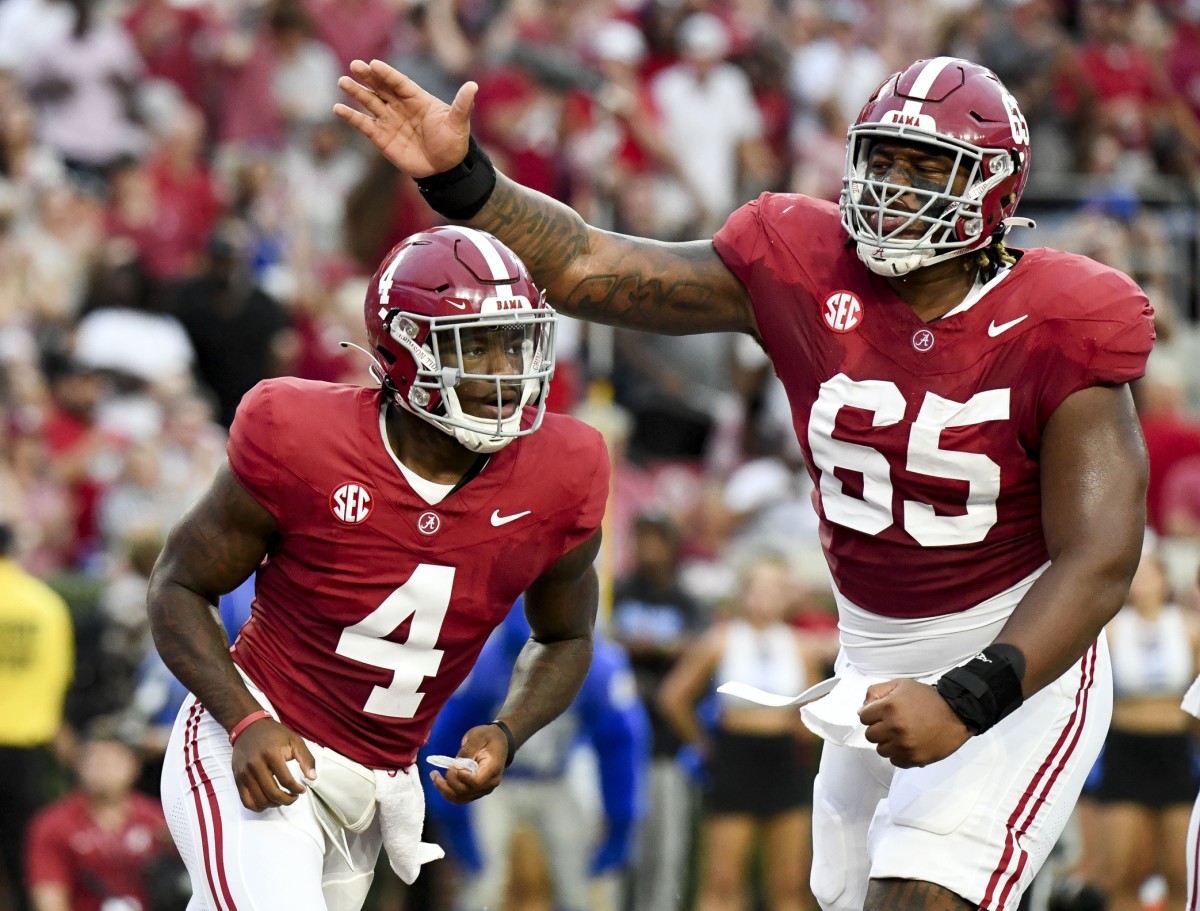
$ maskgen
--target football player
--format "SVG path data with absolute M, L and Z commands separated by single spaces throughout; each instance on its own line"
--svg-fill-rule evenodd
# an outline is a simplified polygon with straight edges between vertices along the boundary
M 421 864 L 443 854 L 420 840 L 425 805 L 414 761 L 438 711 L 470 670 L 488 636 L 523 592 L 531 633 L 495 721 L 466 730 L 452 767 L 431 777 L 447 800 L 464 803 L 493 791 L 521 743 L 568 707 L 589 670 L 598 585 L 594 568 L 610 465 L 601 435 L 576 419 L 544 412 L 554 365 L 555 314 L 511 250 L 483 231 L 448 226 L 411 236 L 389 253 L 369 285 L 365 307 L 367 336 L 381 389 L 279 378 L 258 384 L 240 403 L 228 443 L 228 459 L 205 494 L 174 526 L 150 582 L 149 609 L 155 642 L 166 664 L 193 693 L 179 712 L 165 758 L 161 793 L 171 830 L 190 871 L 197 907 L 220 911 L 237 908 L 358 909 L 364 900 L 382 843 L 397 874 L 412 883 Z M 253 611 L 231 649 L 210 611 L 218 597 L 257 572 Z
M 838 604 L 842 648 L 833 691 L 802 709 L 806 722 L 826 739 L 814 797 L 813 891 L 825 909 L 1014 908 L 1061 831 L 1104 736 L 1111 710 L 1111 675 L 1101 630 L 1121 605 L 1138 560 L 1144 523 L 1146 459 L 1127 383 L 1141 375 L 1153 340 L 1152 311 L 1143 292 L 1124 274 L 1082 257 L 1047 249 L 1011 250 L 1005 243 L 1031 164 L 1028 126 L 1012 96 L 992 72 L 963 59 L 940 57 L 918 61 L 881 83 L 849 130 L 843 191 L 838 205 L 790 194 L 767 193 L 736 211 L 711 241 L 666 244 L 594 229 L 567 208 L 499 175 L 470 135 L 469 116 L 477 86 L 467 82 L 447 106 L 380 61 L 355 61 L 339 85 L 358 106 L 337 105 L 337 114 L 369 138 L 441 214 L 491 231 L 512 245 L 563 311 L 587 319 L 662 333 L 745 331 L 762 343 L 788 392 L 796 432 L 817 492 L 822 537 Z

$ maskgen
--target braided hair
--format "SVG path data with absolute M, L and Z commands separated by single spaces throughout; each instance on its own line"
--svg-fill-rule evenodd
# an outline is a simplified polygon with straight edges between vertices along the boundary
M 1005 242 L 1001 239 L 997 239 L 990 244 L 982 248 L 973 256 L 964 258 L 964 269 L 969 270 L 973 268 L 978 269 L 983 281 L 989 281 L 997 275 L 1001 269 L 1014 265 L 1018 258 L 1006 248 Z

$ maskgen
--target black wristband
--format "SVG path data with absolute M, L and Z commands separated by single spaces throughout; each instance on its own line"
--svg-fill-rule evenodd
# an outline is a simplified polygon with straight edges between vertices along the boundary
M 517 749 L 514 735 L 506 723 L 499 719 L 495 719 L 489 723 L 496 726 L 501 730 L 506 740 L 508 752 L 505 762 L 505 768 L 511 766 Z
M 1024 656 L 1017 647 L 1009 644 L 992 644 L 965 664 L 950 669 L 936 682 L 936 689 L 973 734 L 983 733 L 1023 704 L 1022 682 L 1026 664 Z
M 415 180 L 420 193 L 433 210 L 450 219 L 461 220 L 472 218 L 486 204 L 494 189 L 497 180 L 494 164 L 471 135 L 466 156 L 457 166 L 446 171 Z

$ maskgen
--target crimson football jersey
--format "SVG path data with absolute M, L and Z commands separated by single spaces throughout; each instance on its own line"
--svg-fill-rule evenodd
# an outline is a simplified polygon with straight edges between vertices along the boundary
M 788 395 L 793 421 L 815 489 L 822 541 L 835 586 L 852 603 L 879 615 L 906 618 L 942 615 L 965 610 L 1019 582 L 1049 559 L 1042 528 L 1038 454 L 1042 430 L 1055 410 L 1069 395 L 1088 386 L 1126 383 L 1141 376 L 1154 338 L 1151 306 L 1128 276 L 1083 257 L 1046 249 L 1024 250 L 1015 266 L 970 308 L 927 323 L 861 262 L 846 240 L 835 205 L 789 194 L 766 194 L 735 212 L 714 239 L 717 252 L 748 289 L 761 337 Z
M 493 454 L 481 474 L 433 507 L 413 491 L 385 448 L 380 425 L 380 390 L 289 379 L 261 382 L 241 400 L 227 449 L 231 468 L 245 489 L 277 519 L 278 538 L 258 572 L 252 613 L 233 647 L 235 660 L 267 695 L 284 723 L 298 733 L 372 768 L 398 768 L 412 763 L 440 708 L 470 671 L 485 640 L 522 593 L 559 558 L 590 537 L 600 525 L 608 492 L 609 458 L 597 431 L 575 419 L 547 413 L 540 429 Z

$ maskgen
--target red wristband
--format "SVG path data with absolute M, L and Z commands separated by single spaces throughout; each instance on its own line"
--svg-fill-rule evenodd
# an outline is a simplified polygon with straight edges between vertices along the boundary
M 250 714 L 244 718 L 233 727 L 229 733 L 229 741 L 231 745 L 234 745 L 237 739 L 243 732 L 247 728 L 254 723 L 263 719 L 272 717 L 268 711 L 261 709 Z

